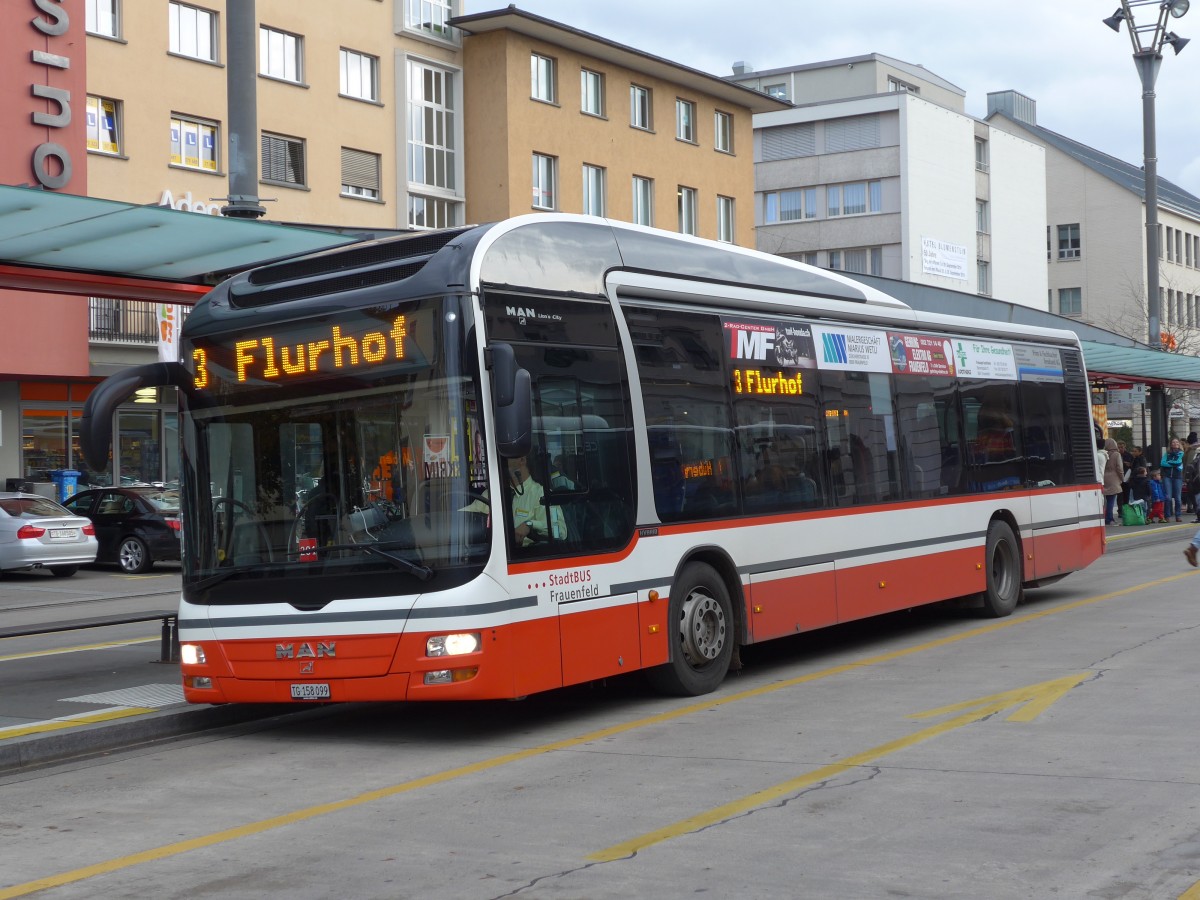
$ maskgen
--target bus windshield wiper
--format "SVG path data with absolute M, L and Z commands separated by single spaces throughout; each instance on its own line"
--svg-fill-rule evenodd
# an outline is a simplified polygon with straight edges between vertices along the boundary
M 434 576 L 435 570 L 428 566 L 405 559 L 387 552 L 385 549 L 395 549 L 405 545 L 394 542 L 337 544 L 322 546 L 306 550 L 303 552 L 321 554 L 336 551 L 354 550 L 362 551 L 379 556 L 389 561 L 396 567 L 414 576 L 421 581 L 428 581 Z

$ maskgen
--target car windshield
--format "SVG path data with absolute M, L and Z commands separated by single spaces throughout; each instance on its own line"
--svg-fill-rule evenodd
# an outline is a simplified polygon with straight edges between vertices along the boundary
M 68 516 L 75 515 L 63 507 L 48 499 L 40 497 L 20 497 L 16 498 L 0 498 L 0 510 L 12 517 L 16 518 L 31 519 L 43 517 Z
M 256 384 L 250 376 L 257 358 L 245 349 L 253 339 L 241 336 L 198 342 L 216 402 L 206 406 L 203 394 L 184 401 L 184 592 L 192 602 L 269 602 L 284 596 L 294 602 L 321 604 L 336 596 L 376 596 L 414 591 L 437 570 L 483 565 L 491 528 L 486 514 L 464 511 L 488 484 L 476 374 L 459 371 L 476 368 L 461 325 L 469 306 L 454 298 L 437 298 L 366 312 L 404 331 L 404 341 L 377 351 L 382 363 L 363 372 L 341 371 L 329 377 Z M 273 327 L 275 346 L 309 347 L 322 328 L 344 342 L 358 313 L 341 312 L 337 329 L 307 320 Z M 213 362 L 232 341 L 235 364 L 244 367 L 246 386 L 225 386 Z M 364 351 L 373 332 L 367 331 L 359 344 Z M 263 583 L 281 581 L 281 594 Z M 391 366 L 382 364 L 385 354 L 395 352 Z M 396 581 L 412 575 L 411 585 Z
M 180 506 L 178 492 L 172 491 L 152 490 L 154 491 L 139 491 L 140 496 L 148 502 L 158 513 L 175 514 L 179 512 Z

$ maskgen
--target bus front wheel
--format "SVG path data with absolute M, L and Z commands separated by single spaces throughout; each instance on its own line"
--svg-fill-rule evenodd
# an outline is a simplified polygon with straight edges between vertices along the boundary
M 997 618 L 1011 615 L 1022 597 L 1022 567 L 1020 546 L 1011 528 L 1007 523 L 997 520 L 990 525 L 987 535 L 985 555 L 986 587 L 983 596 L 983 610 L 988 616 Z
M 728 589 L 718 573 L 708 565 L 694 562 L 686 565 L 671 590 L 668 613 L 668 637 L 671 642 L 669 662 L 647 672 L 650 682 L 657 690 L 674 695 L 693 696 L 709 693 L 718 687 L 728 671 L 735 647 L 736 629 Z

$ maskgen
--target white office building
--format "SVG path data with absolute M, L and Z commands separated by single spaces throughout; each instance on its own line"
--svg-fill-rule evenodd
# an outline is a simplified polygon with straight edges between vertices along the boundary
M 758 72 L 736 63 L 732 80 L 794 103 L 794 108 L 754 115 L 757 249 L 842 271 L 874 275 L 983 295 L 1038 309 L 1047 307 L 1047 276 L 1043 261 L 1046 214 L 1045 150 L 1038 143 L 964 114 L 964 91 L 923 68 L 877 54 Z

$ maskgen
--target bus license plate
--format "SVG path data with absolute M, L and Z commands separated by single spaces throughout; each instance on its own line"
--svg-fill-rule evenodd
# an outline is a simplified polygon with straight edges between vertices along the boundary
M 292 699 L 301 700 L 309 700 L 330 699 L 330 685 L 327 683 L 295 683 L 290 685 Z
M 68 528 L 64 529 L 50 529 L 49 534 L 50 538 L 62 540 L 69 539 L 75 539 L 78 537 L 78 533 L 77 529 Z

